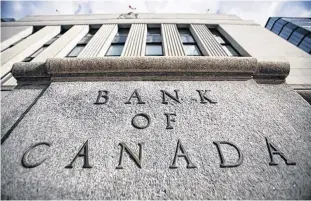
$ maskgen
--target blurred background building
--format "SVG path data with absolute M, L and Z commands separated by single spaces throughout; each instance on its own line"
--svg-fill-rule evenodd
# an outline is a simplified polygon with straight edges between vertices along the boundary
M 267 22 L 265 26 L 265 27 L 289 42 L 303 50 L 311 55 L 311 18 L 299 18 L 277 17 L 270 17 Z

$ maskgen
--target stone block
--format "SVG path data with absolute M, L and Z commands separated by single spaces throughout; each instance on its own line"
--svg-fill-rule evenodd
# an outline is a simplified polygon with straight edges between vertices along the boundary
M 272 85 L 259 85 L 253 80 L 247 81 L 174 81 L 143 82 L 139 81 L 121 82 L 53 82 L 37 102 L 14 129 L 9 138 L 1 145 L 1 191 L 2 199 L 311 199 L 311 106 L 286 84 Z M 216 147 L 220 140 L 234 144 L 218 144 L 225 160 L 221 165 L 220 153 Z M 282 159 L 275 150 L 282 152 L 286 159 Z M 25 157 L 24 164 L 21 159 L 29 149 L 29 155 Z M 41 164 L 32 168 L 26 168 L 37 163 Z M 122 147 L 123 153 L 121 164 L 120 159 Z M 211 90 L 201 92 L 201 96 L 197 90 Z M 89 157 L 86 164 L 85 154 Z M 37 143 L 44 143 L 33 148 Z M 81 156 L 74 159 L 79 152 Z M 176 164 L 174 163 L 177 148 Z M 236 164 L 239 158 L 241 164 Z

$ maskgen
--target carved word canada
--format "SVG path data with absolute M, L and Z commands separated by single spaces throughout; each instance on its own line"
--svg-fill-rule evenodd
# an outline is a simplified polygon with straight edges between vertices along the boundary
M 213 141 L 213 143 L 216 147 L 220 158 L 220 167 L 223 168 L 237 167 L 241 165 L 244 159 L 243 154 L 236 144 L 226 141 Z M 139 168 L 143 167 L 142 161 L 143 151 L 143 146 L 144 142 L 138 143 L 139 153 L 135 154 L 126 144 L 125 142 L 120 142 L 119 145 L 121 149 L 118 164 L 115 169 L 123 169 L 122 160 L 123 162 L 124 152 L 126 152 L 130 158 Z M 179 158 L 183 158 L 186 164 L 186 168 L 198 168 L 192 161 L 186 150 L 182 144 L 181 140 L 178 139 L 175 153 L 172 153 L 172 163 L 168 167 L 171 169 L 179 168 L 176 163 Z M 284 160 L 286 165 L 296 165 L 296 163 L 290 160 L 267 138 L 265 138 L 268 152 L 270 159 L 269 165 L 279 165 L 274 159 L 274 155 L 279 155 Z M 89 156 L 88 139 L 83 145 L 70 163 L 64 168 L 73 168 L 75 161 L 79 158 L 83 158 L 83 164 L 82 168 L 91 168 Z M 46 146 L 50 147 L 52 143 L 46 142 L 41 142 L 33 145 L 23 154 L 21 162 L 24 168 L 33 168 L 42 164 L 47 158 L 42 159 L 40 162 L 34 163 L 30 163 L 28 158 L 31 152 L 38 146 Z M 148 114 L 141 113 L 134 116 L 131 122 L 133 127 L 139 129 L 146 129 L 150 124 L 150 118 Z M 224 145 L 233 147 L 236 151 L 238 155 L 237 161 L 233 163 L 227 163 L 221 149 Z M 175 102 L 180 103 L 178 92 L 179 91 L 174 89 L 175 95 L 173 95 L 164 90 L 160 90 L 162 94 L 162 104 L 168 104 L 168 98 Z M 196 90 L 200 99 L 200 104 L 216 104 L 217 102 L 206 95 L 211 90 Z M 107 104 L 109 100 L 109 91 L 99 91 L 96 100 L 95 104 Z M 132 99 L 137 99 L 137 104 L 145 104 L 136 88 L 126 103 L 124 104 L 132 104 Z M 165 113 L 167 120 L 167 124 L 166 129 L 173 129 L 171 122 L 175 122 L 175 119 L 171 117 L 177 115 L 174 113 Z M 146 119 L 146 125 L 140 125 L 136 122 L 136 118 L 140 116 Z

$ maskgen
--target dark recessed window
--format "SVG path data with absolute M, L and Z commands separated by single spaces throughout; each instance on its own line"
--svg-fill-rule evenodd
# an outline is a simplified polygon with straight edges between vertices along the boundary
M 117 33 L 112 42 L 111 45 L 108 50 L 106 54 L 106 56 L 121 56 L 126 40 L 129 32 L 129 28 L 120 28 Z
M 122 52 L 124 45 L 120 44 L 114 44 L 110 46 L 108 50 L 106 55 L 109 56 L 119 56 L 123 53 Z
M 145 55 L 148 56 L 163 56 L 162 43 L 161 28 L 152 28 L 148 27 L 147 32 L 146 46 Z
M 280 34 L 279 35 L 283 38 L 287 40 L 291 35 L 294 30 L 298 28 L 297 26 L 291 23 L 289 23 L 285 25 L 282 30 Z
M 183 45 L 186 55 L 189 56 L 197 56 L 201 55 L 200 51 L 197 46 L 198 45 L 190 44 L 185 44 Z
M 310 53 L 311 49 L 311 33 L 309 33 L 300 43 L 298 47 L 299 47 L 305 51 L 305 52 Z
M 42 47 L 35 52 L 31 55 L 23 60 L 23 62 L 30 62 L 32 60 L 45 50 L 48 46 L 44 46 Z
M 179 28 L 178 30 L 180 35 L 181 41 L 182 41 L 184 50 L 186 55 L 189 56 L 200 56 L 202 55 L 200 50 L 196 43 L 196 42 L 193 37 L 189 29 L 187 28 Z
M 272 32 L 276 33 L 274 34 L 279 34 L 285 25 L 289 23 L 288 22 L 282 19 L 281 19 L 277 21 L 274 25 L 272 29 Z
M 147 44 L 146 47 L 146 56 L 161 56 L 163 55 L 162 46 L 161 44 Z
M 66 56 L 69 57 L 77 57 L 83 49 L 84 49 L 85 45 L 77 45 L 77 47 L 76 45 L 72 51 L 71 49 L 71 52 Z
M 74 58 L 78 56 L 82 51 L 88 43 L 96 33 L 98 30 L 99 29 L 94 29 L 90 28 L 92 29 L 89 29 L 88 35 L 87 33 L 77 44 L 70 52 L 66 57 Z
M 295 30 L 292 34 L 288 40 L 288 41 L 297 46 L 301 41 L 309 32 L 306 30 L 302 28 L 299 28 Z
M 270 18 L 269 19 L 269 20 L 267 24 L 266 23 L 266 28 L 270 30 L 271 30 L 271 29 L 276 21 L 281 18 L 277 17 L 272 17 Z
M 31 55 L 23 60 L 23 62 L 29 62 L 31 61 L 46 49 L 53 43 L 62 36 L 63 32 L 62 34 L 63 30 L 61 33 L 51 39 L 47 42 L 39 49 Z
M 222 47 L 225 52 L 226 52 L 228 56 L 233 57 L 237 57 L 241 55 L 234 49 L 234 48 L 220 33 L 217 29 L 209 29 L 213 35 L 214 37 L 217 41 Z

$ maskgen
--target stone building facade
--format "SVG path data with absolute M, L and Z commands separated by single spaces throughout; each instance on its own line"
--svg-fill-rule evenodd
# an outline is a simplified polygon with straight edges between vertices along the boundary
M 206 14 L 158 14 L 127 13 L 123 14 L 85 15 L 29 16 L 14 22 L 3 22 L 1 32 L 1 199 L 8 199 L 201 199 L 311 199 L 311 105 L 294 90 L 308 92 L 311 82 L 311 59 L 309 54 L 296 47 L 252 21 L 246 21 L 232 15 Z
M 139 14 L 128 13 L 124 14 L 89 15 L 71 16 L 67 15 L 45 16 L 29 16 L 14 22 L 3 22 L 1 32 L 1 64 L 2 68 L 1 77 L 2 89 L 10 89 L 17 84 L 10 71 L 14 63 L 23 61 L 30 62 L 42 62 L 49 58 L 63 58 L 70 57 L 85 58 L 89 57 L 130 56 L 194 56 L 225 57 L 229 56 L 242 57 L 253 57 L 261 61 L 289 61 L 291 68 L 290 73 L 286 80 L 288 84 L 297 89 L 310 89 L 311 79 L 311 56 L 307 53 L 292 46 L 269 32 L 257 24 L 251 21 L 242 20 L 236 16 L 215 14 Z

